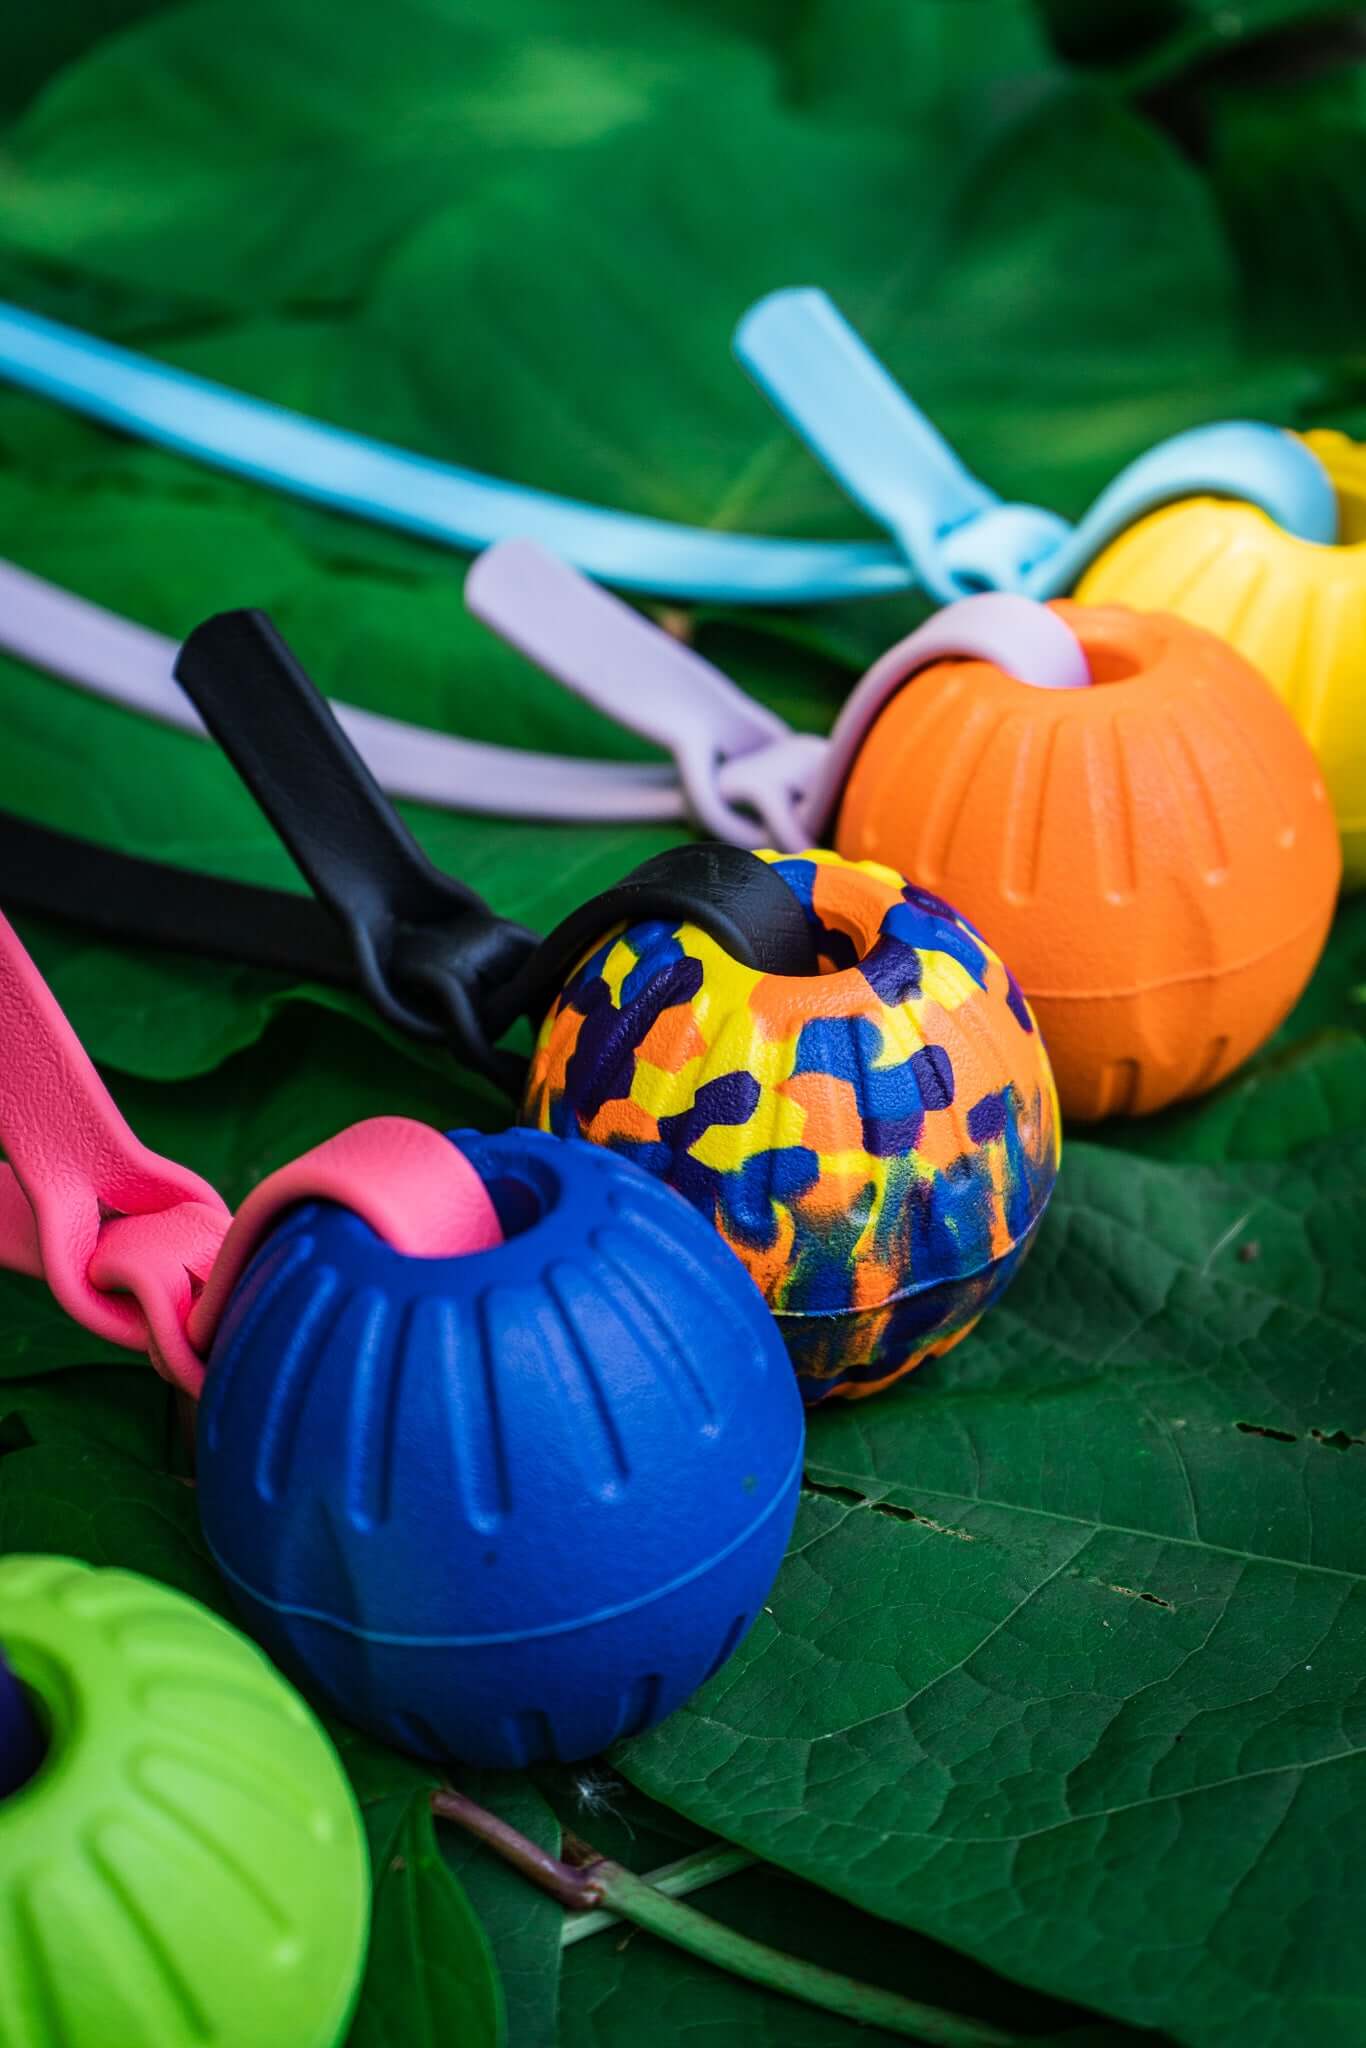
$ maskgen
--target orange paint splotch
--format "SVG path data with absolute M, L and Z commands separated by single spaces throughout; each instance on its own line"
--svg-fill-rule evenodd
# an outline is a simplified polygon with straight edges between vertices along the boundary
M 980 1319 L 980 1315 L 974 1315 L 960 1328 L 947 1337 L 936 1341 L 909 1355 L 905 1361 L 883 1377 L 876 1380 L 850 1384 L 836 1390 L 840 1397 L 852 1400 L 860 1400 L 882 1391 L 932 1359 L 943 1357 L 971 1334 Z
M 823 924 L 849 936 L 861 958 L 873 947 L 887 912 L 900 900 L 900 889 L 864 871 L 846 866 L 821 863 L 815 867 L 812 894 L 813 908 Z
M 691 1007 L 680 1004 L 661 1012 L 640 1042 L 635 1055 L 638 1061 L 675 1075 L 692 1061 L 703 1056 L 707 1050 L 707 1043 Z
M 853 1084 L 839 1077 L 817 1072 L 794 1074 L 778 1084 L 776 1092 L 798 1105 L 803 1112 L 802 1143 L 824 1159 L 840 1153 L 863 1150 L 862 1121 Z
M 963 1109 L 956 1103 L 947 1109 L 926 1111 L 914 1150 L 914 1160 L 927 1172 L 944 1173 L 967 1151 L 973 1149 L 967 1137 Z
M 658 1143 L 659 1130 L 656 1118 L 631 1098 L 614 1098 L 603 1103 L 589 1122 L 582 1126 L 584 1136 L 596 1144 L 609 1145 L 616 1141 L 635 1143 Z
M 854 1307 L 864 1311 L 875 1310 L 888 1303 L 901 1277 L 900 1269 L 864 1253 L 856 1262 L 852 1274 Z

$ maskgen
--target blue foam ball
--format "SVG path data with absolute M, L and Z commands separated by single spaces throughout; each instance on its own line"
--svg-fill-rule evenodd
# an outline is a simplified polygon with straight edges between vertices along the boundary
M 488 1189 L 506 1235 L 499 1248 L 432 1260 L 399 1255 L 348 1209 L 315 1202 L 292 1212 L 261 1245 L 242 1277 L 213 1343 L 199 1415 L 199 1494 L 205 1536 L 252 1629 L 274 1657 L 345 1718 L 423 1755 L 504 1768 L 588 1756 L 668 1715 L 729 1656 L 765 1601 L 795 1515 L 803 1439 L 802 1405 L 780 1336 L 752 1280 L 703 1218 L 640 1169 L 600 1148 L 523 1129 L 457 1140 Z
M 0 1800 L 20 1788 L 35 1772 L 42 1758 L 45 1746 L 36 1715 L 26 1693 L 6 1661 L 0 1653 Z

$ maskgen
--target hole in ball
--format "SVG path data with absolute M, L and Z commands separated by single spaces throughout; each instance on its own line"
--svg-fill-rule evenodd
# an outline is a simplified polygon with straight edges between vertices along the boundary
M 21 1792 L 38 1773 L 48 1753 L 51 1742 L 51 1720 L 42 1697 L 21 1681 L 4 1657 L 0 1653 L 0 1802 Z

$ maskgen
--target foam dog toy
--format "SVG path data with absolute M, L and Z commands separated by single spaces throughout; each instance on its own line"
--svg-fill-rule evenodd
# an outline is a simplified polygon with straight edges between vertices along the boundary
M 618 600 L 528 543 L 511 543 L 483 555 L 470 572 L 467 601 L 486 624 L 600 708 L 670 748 L 699 824 L 733 839 L 794 849 L 828 833 L 844 858 L 881 861 L 958 906 L 1007 961 L 1040 1021 L 1067 1115 L 1147 1112 L 1216 1084 L 1267 1038 L 1306 984 L 1329 930 L 1341 868 L 1330 804 L 1310 747 L 1270 688 L 1236 652 L 1202 629 L 1168 616 L 994 594 L 959 600 L 886 653 L 855 688 L 827 741 L 791 731 L 702 660 Z
M 261 1182 L 235 1219 L 207 1182 L 143 1147 L 125 1124 L 10 925 L 0 922 L 0 1265 L 40 1277 L 84 1328 L 148 1356 L 170 1381 L 197 1397 L 199 1499 L 206 1541 L 259 1639 L 343 1716 L 410 1750 L 500 1767 L 583 1756 L 666 1715 L 729 1656 L 768 1593 L 795 1513 L 803 1437 L 801 1402 L 771 1316 L 739 1263 L 691 1208 L 622 1158 L 527 1131 L 455 1140 L 404 1118 L 358 1124 Z M 24 1679 L 23 1637 L 3 1627 L 0 1632 Z
M 128 1571 L 92 1568 L 66 1558 L 10 1555 L 0 1560 L 0 1643 L 41 1716 L 40 1752 L 17 1785 L 0 1786 L 0 2036 L 17 2048 L 332 2048 L 344 2038 L 359 1983 L 369 1929 L 370 1873 L 364 1834 L 350 1787 L 324 1734 L 300 1699 L 252 1644 L 190 1599 Z
M 1337 544 L 1308 541 L 1257 505 L 1209 497 L 1191 498 L 1150 514 L 1120 535 L 1083 575 L 1076 595 L 1084 603 L 1123 603 L 1173 612 L 1220 635 L 1258 668 L 1290 709 L 1318 755 L 1342 837 L 1345 885 L 1351 889 L 1366 883 L 1366 497 L 1366 449 L 1339 432 L 1315 431 L 1304 437 L 1336 489 L 1339 519 Z

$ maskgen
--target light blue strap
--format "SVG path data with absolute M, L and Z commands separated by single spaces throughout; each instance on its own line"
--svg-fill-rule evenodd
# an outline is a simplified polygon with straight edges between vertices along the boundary
M 533 538 L 613 586 L 699 600 L 796 604 L 896 591 L 910 586 L 912 572 L 897 548 L 886 543 L 810 542 L 717 533 L 607 510 L 484 477 L 324 424 L 0 303 L 0 376 L 103 422 L 209 464 L 330 507 L 469 550 L 509 537 Z
M 1204 495 L 1244 500 L 1266 513 L 1286 531 L 1306 541 L 1330 545 L 1338 539 L 1337 495 L 1324 467 L 1303 440 L 1273 425 L 1235 420 L 1192 429 L 1156 445 L 1125 468 L 1097 498 L 1054 555 L 1023 577 L 1024 594 L 1045 598 L 1071 590 L 1091 561 L 1121 532 L 1151 511 L 1180 499 Z
M 1114 481 L 1075 530 L 1040 508 L 1004 505 L 968 472 L 819 291 L 778 293 L 747 315 L 737 342 L 741 358 L 831 469 L 894 536 L 894 543 L 798 541 L 706 531 L 575 502 L 443 464 L 304 417 L 0 303 L 0 376 L 124 431 L 326 506 L 469 550 L 509 537 L 531 538 L 616 587 L 705 601 L 795 604 L 891 593 L 920 581 L 942 602 L 989 587 L 1045 595 L 1067 587 L 1094 553 L 1135 517 L 1174 497 L 1205 491 L 1248 498 L 1303 539 L 1335 539 L 1335 501 L 1322 466 L 1303 444 L 1273 428 L 1236 424 L 1197 430 L 1152 450 Z
M 1049 513 L 1023 507 L 1024 529 L 1017 518 L 999 566 L 1006 576 L 956 571 L 944 559 L 944 545 L 954 534 L 976 534 L 1001 505 L 997 496 L 969 472 L 940 433 L 889 374 L 823 291 L 809 289 L 779 291 L 758 302 L 743 318 L 734 337 L 734 353 L 772 402 L 854 500 L 893 536 L 921 582 L 940 602 L 950 602 L 977 589 L 1012 586 L 1017 562 L 1053 552 L 1069 530 L 1064 521 Z
M 1248 499 L 1301 539 L 1330 542 L 1336 538 L 1336 500 L 1323 466 L 1302 441 L 1276 428 L 1254 423 L 1224 423 L 1180 434 L 1139 458 L 1108 486 L 1075 529 L 1043 508 L 1005 504 L 965 468 L 937 430 L 893 379 L 822 291 L 796 288 L 774 293 L 751 308 L 736 330 L 735 354 L 778 409 L 853 498 L 896 539 L 918 580 L 943 603 L 988 588 L 1044 597 L 1070 588 L 1090 560 L 1125 527 L 1157 506 L 1180 497 L 1208 494 Z

